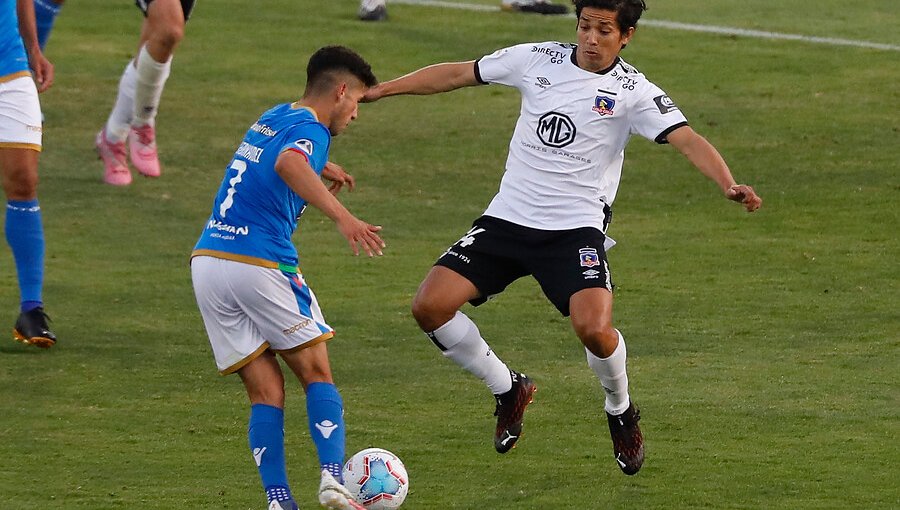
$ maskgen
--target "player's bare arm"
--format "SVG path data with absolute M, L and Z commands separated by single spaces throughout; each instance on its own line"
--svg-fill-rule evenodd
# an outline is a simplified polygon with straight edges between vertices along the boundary
M 751 186 L 736 183 L 725 161 L 715 147 L 703 137 L 696 133 L 690 126 L 684 126 L 675 130 L 667 136 L 668 142 L 681 152 L 698 170 L 717 184 L 728 199 L 741 203 L 748 212 L 753 212 L 761 206 L 762 200 L 755 192 Z
M 30 68 L 32 69 L 39 92 L 44 92 L 52 85 L 54 77 L 54 70 L 52 65 L 42 52 L 38 42 L 33 0 L 17 0 L 17 12 L 20 34 L 26 48 Z
M 346 183 L 349 191 L 353 191 L 355 184 L 355 180 L 352 175 L 348 173 L 339 165 L 330 161 L 324 166 L 321 176 L 325 179 L 330 182 L 328 189 L 333 195 L 337 195 Z
M 381 255 L 385 244 L 377 233 L 382 227 L 369 224 L 353 216 L 328 189 L 303 156 L 296 152 L 288 150 L 280 154 L 275 165 L 275 170 L 290 188 L 308 203 L 320 210 L 337 224 L 339 230 L 349 243 L 354 255 L 358 255 L 360 246 L 368 256 Z
M 453 63 L 441 63 L 425 67 L 396 79 L 381 83 L 369 89 L 366 93 L 362 101 L 367 102 L 375 101 L 383 97 L 406 94 L 415 95 L 427 95 L 451 91 L 456 89 L 480 84 L 475 74 L 475 61 L 470 61 Z

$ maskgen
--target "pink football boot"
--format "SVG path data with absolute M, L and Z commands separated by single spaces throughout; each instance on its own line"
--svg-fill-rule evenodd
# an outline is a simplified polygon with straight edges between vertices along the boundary
M 129 185 L 132 181 L 132 177 L 126 162 L 126 151 L 124 142 L 114 143 L 109 142 L 106 136 L 105 127 L 97 135 L 95 141 L 95 146 L 99 157 L 103 162 L 105 170 L 103 180 L 108 184 L 116 186 L 124 186 Z
M 161 169 L 158 157 L 157 146 L 155 140 L 155 130 L 153 125 L 149 124 L 137 127 L 132 126 L 130 131 L 129 138 L 130 159 L 135 168 L 143 175 L 147 177 L 159 177 L 161 174 Z

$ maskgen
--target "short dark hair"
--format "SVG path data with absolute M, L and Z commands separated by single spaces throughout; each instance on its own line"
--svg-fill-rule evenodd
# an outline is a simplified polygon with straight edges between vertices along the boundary
M 617 21 L 620 31 L 624 32 L 631 28 L 636 26 L 642 14 L 647 8 L 646 4 L 644 0 L 572 0 L 575 6 L 576 18 L 579 18 L 583 8 L 588 7 L 613 11 L 617 12 Z
M 368 87 L 376 86 L 378 81 L 372 71 L 370 66 L 359 54 L 348 48 L 341 46 L 327 46 L 319 49 L 310 57 L 307 67 L 307 90 L 317 89 L 332 83 L 337 72 L 346 72 L 352 74 Z

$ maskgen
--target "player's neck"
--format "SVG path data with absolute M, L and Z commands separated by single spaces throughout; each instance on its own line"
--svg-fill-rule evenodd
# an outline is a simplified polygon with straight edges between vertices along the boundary
M 315 116 L 317 121 L 326 125 L 330 119 L 332 108 L 322 101 L 318 101 L 314 98 L 308 97 L 304 97 L 299 100 L 292 103 L 292 108 L 305 108 L 311 111 Z

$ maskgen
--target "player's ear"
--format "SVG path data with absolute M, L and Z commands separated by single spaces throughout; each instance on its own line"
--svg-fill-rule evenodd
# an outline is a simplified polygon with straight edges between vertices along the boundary
M 633 26 L 628 28 L 624 33 L 623 31 L 620 41 L 623 49 L 630 41 L 636 31 L 636 27 Z
M 348 86 L 346 82 L 341 82 L 339 87 L 337 91 L 339 100 L 341 99 L 345 96 L 347 92 Z

